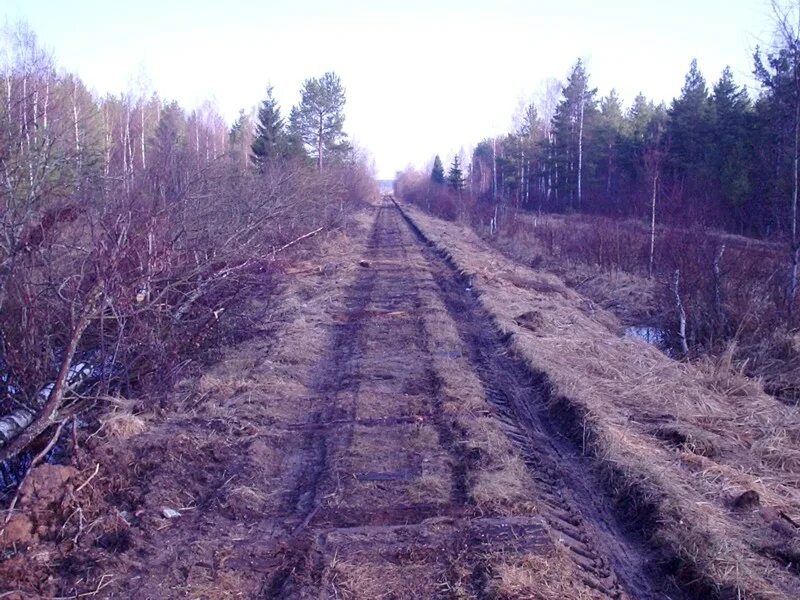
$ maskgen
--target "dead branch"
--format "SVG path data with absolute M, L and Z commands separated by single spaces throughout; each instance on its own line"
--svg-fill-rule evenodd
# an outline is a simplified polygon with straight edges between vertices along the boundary
M 274 259 L 276 254 L 281 252 L 300 242 L 313 236 L 317 234 L 322 231 L 325 227 L 320 227 L 315 230 L 305 234 L 295 239 L 275 250 L 274 250 L 272 254 Z
M 75 491 L 76 494 L 80 492 L 84 487 L 86 487 L 99 472 L 100 465 L 98 462 L 94 471 Z

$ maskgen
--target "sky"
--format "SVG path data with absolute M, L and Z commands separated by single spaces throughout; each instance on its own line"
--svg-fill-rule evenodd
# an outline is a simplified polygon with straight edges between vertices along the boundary
M 285 115 L 297 101 L 303 80 L 334 70 L 342 79 L 347 95 L 345 128 L 352 140 L 371 155 L 379 178 L 389 179 L 408 166 L 425 167 L 437 152 L 446 160 L 463 148 L 467 151 L 483 138 L 508 131 L 521 102 L 534 100 L 546 78 L 564 80 L 578 57 L 587 63 L 591 83 L 604 96 L 614 87 L 627 105 L 640 91 L 653 100 L 669 102 L 679 91 L 693 57 L 711 85 L 729 64 L 739 84 L 752 86 L 752 55 L 756 45 L 770 45 L 773 21 L 768 0 L 513 0 L 454 1 L 271 0 L 138 0 L 134 3 L 105 0 L 0 0 L 0 20 L 26 20 L 63 69 L 78 74 L 89 88 L 101 94 L 127 91 L 143 76 L 162 97 L 176 100 L 189 110 L 210 99 L 230 123 L 241 108 L 250 109 L 264 97 L 267 84 L 272 84 Z

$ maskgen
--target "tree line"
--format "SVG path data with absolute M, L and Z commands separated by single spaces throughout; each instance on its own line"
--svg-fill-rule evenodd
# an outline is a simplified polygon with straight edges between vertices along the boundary
M 467 221 L 482 234 L 495 237 L 502 248 L 527 261 L 547 261 L 557 269 L 573 264 L 624 272 L 652 281 L 657 293 L 640 317 L 667 330 L 678 353 L 716 351 L 736 346 L 736 353 L 755 375 L 784 376 L 767 373 L 771 365 L 796 364 L 797 354 L 786 340 L 795 334 L 800 313 L 797 309 L 800 263 L 800 233 L 797 226 L 800 189 L 800 3 L 793 2 L 794 13 L 774 2 L 775 38 L 769 49 L 755 49 L 752 66 L 758 89 L 746 90 L 726 67 L 710 85 L 695 60 L 691 62 L 679 94 L 670 103 L 656 103 L 639 93 L 627 107 L 613 90 L 602 98 L 592 84 L 586 65 L 578 59 L 564 82 L 549 79 L 540 98 L 521 107 L 510 132 L 480 141 L 459 178 L 460 162 L 454 161 L 451 178 L 437 155 L 429 172 L 401 172 L 395 184 L 396 194 L 446 219 Z M 773 391 L 784 398 L 798 398 L 795 384 L 775 383 Z M 518 218 L 523 211 L 559 214 L 553 218 Z
M 268 87 L 266 97 L 258 109 L 255 127 L 251 123 L 251 118 L 242 110 L 231 131 L 232 141 L 241 155 L 246 156 L 246 146 L 236 143 L 246 139 L 246 133 L 252 131 L 254 138 L 250 144 L 250 158 L 255 165 L 261 167 L 273 160 L 285 160 L 299 157 L 312 160 L 320 171 L 324 162 L 340 163 L 352 156 L 353 148 L 347 141 L 347 135 L 343 130 L 344 118 L 345 92 L 340 79 L 334 72 L 328 72 L 321 77 L 308 79 L 302 85 L 300 103 L 291 109 L 288 124 L 283 118 L 272 87 Z
M 639 93 L 627 108 L 615 90 L 600 98 L 583 61 L 577 60 L 565 82 L 557 86 L 559 98 L 555 101 L 552 89 L 537 102 L 529 102 L 517 116 L 515 128 L 507 134 L 479 142 L 472 153 L 465 184 L 476 198 L 497 199 L 526 209 L 556 212 L 583 212 L 613 216 L 649 217 L 655 185 L 660 217 L 673 224 L 702 224 L 720 227 L 736 233 L 767 237 L 791 236 L 792 190 L 796 176 L 798 109 L 800 102 L 797 32 L 784 19 L 780 43 L 770 51 L 757 50 L 754 57 L 754 74 L 762 86 L 753 97 L 736 80 L 728 67 L 709 85 L 696 60 L 692 61 L 679 95 L 668 104 L 654 102 Z

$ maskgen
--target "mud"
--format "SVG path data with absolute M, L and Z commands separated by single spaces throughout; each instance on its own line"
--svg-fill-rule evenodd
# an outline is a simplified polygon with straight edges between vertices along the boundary
M 86 522 L 76 531 L 74 522 L 49 536 L 51 559 L 38 574 L 10 588 L 13 598 L 90 595 L 99 598 L 431 598 L 648 599 L 681 598 L 656 555 L 643 542 L 642 533 L 622 526 L 595 478 L 593 462 L 561 430 L 546 401 L 545 385 L 514 357 L 465 278 L 431 248 L 393 204 L 377 207 L 368 239 L 339 249 L 340 265 L 298 269 L 310 273 L 283 301 L 291 304 L 267 339 L 256 338 L 230 350 L 217 368 L 180 388 L 165 415 L 149 415 L 123 436 L 104 433 L 87 446 L 87 464 L 100 463 L 100 476 L 72 499 Z M 13 575 L 33 558 L 20 549 L 7 562 L 4 573 Z M 164 519 L 164 508 L 177 511 L 181 517 Z

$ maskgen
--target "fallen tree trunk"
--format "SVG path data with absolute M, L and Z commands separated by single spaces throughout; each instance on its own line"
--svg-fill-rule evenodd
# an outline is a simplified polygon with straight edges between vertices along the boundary
M 80 341 L 92 318 L 98 313 L 103 290 L 97 286 L 90 295 L 66 347 L 58 375 L 55 381 L 47 386 L 39 393 L 38 398 L 44 400 L 35 416 L 26 426 L 20 427 L 18 423 L 9 429 L 15 429 L 16 433 L 0 447 L 0 461 L 4 461 L 20 452 L 51 425 L 57 421 L 57 412 L 63 402 L 65 394 L 76 386 L 71 381 L 71 374 L 78 372 L 84 372 L 91 367 L 83 363 L 73 366 L 72 362 L 75 356 Z
M 8 444 L 12 439 L 16 437 L 35 420 L 36 412 L 27 408 L 19 408 L 0 419 L 0 449 Z
M 0 418 L 0 448 L 4 447 L 34 421 L 37 415 L 47 402 L 55 386 L 55 381 L 44 387 L 36 397 L 35 408 L 21 407 Z M 70 368 L 65 389 L 65 395 L 76 390 L 89 378 L 93 371 L 92 365 L 82 362 Z

